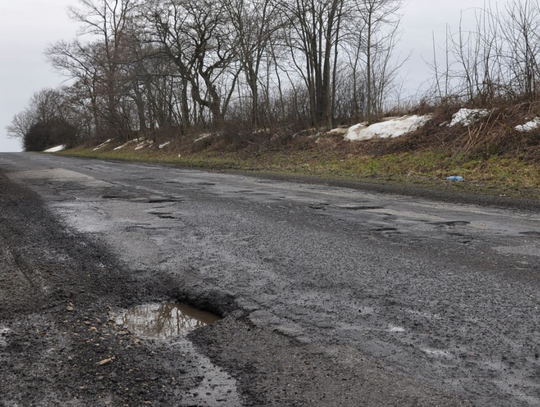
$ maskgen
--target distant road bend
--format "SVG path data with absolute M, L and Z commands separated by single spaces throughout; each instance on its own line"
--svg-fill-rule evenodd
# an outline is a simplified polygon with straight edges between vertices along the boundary
M 537 211 L 440 202 L 411 196 L 377 193 L 326 185 L 301 184 L 274 179 L 181 169 L 167 166 L 89 160 L 34 154 L 0 154 L 0 405 L 125 406 L 540 406 L 540 215 Z M 118 325 L 114 317 L 129 307 L 163 301 L 181 301 L 226 317 L 180 338 L 142 339 Z

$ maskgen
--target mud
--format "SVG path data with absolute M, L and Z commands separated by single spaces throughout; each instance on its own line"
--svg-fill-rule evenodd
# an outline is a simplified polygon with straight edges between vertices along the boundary
M 86 238 L 74 230 L 67 229 L 56 220 L 34 193 L 11 182 L 0 174 L 0 400 L 1 406 L 193 406 L 241 406 L 234 379 L 198 352 L 188 339 L 163 339 L 157 342 L 140 338 L 115 322 L 113 309 L 120 309 L 151 301 L 162 296 L 171 297 L 182 295 L 182 286 L 168 279 L 140 279 L 126 271 L 126 266 L 116 260 L 99 240 Z

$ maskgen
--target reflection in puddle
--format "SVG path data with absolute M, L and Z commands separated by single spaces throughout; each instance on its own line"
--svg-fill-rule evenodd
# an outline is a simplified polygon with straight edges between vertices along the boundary
M 124 326 L 134 334 L 140 337 L 147 338 L 165 339 L 180 336 L 205 325 L 213 323 L 220 319 L 217 315 L 198 310 L 185 304 L 170 303 L 147 304 L 138 306 L 131 309 L 116 318 L 116 323 Z

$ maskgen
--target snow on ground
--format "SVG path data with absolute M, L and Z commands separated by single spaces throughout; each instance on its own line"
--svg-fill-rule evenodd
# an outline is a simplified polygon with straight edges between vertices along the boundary
M 452 127 L 456 125 L 461 125 L 466 127 L 489 115 L 491 111 L 484 109 L 471 109 L 462 108 L 458 112 L 454 114 L 451 122 L 448 127 Z
M 143 149 L 144 147 L 153 145 L 153 140 L 145 140 L 142 138 L 140 138 L 136 140 L 139 142 L 135 148 L 136 151 L 139 150 Z
M 59 146 L 55 146 L 57 147 L 50 148 L 44 151 L 44 152 L 49 153 L 59 152 L 65 150 L 66 146 L 67 145 L 61 145 Z
M 327 132 L 326 134 L 329 135 L 343 135 L 347 133 L 348 132 L 348 128 L 343 128 L 340 127 L 333 129 Z
M 201 134 L 195 141 L 194 139 L 194 143 L 196 143 L 201 141 L 207 138 L 212 136 L 214 134 L 210 133 L 205 133 Z
M 107 140 L 93 149 L 93 151 L 99 150 L 112 141 L 112 139 L 109 139 Z
M 135 142 L 137 142 L 140 140 L 138 139 L 132 139 L 134 140 L 130 140 L 122 145 L 119 146 L 115 148 L 114 147 L 114 151 L 116 151 L 121 149 Z
M 373 124 L 366 127 L 366 123 L 361 123 L 350 127 L 345 136 L 345 139 L 351 141 L 368 140 L 376 137 L 381 138 L 395 138 L 416 130 L 426 124 L 431 119 L 430 115 L 423 116 L 415 115 L 405 115 L 407 116 L 389 118 L 382 122 Z
M 515 127 L 515 131 L 516 130 L 520 132 L 529 132 L 534 130 L 540 127 L 540 117 L 537 117 L 533 120 L 528 122 L 523 125 L 519 125 Z
M 164 143 L 159 145 L 159 149 L 162 149 L 167 146 L 172 142 L 168 141 Z

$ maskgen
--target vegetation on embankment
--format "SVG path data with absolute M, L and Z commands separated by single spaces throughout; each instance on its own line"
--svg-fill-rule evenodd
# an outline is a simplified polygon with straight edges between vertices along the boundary
M 60 154 L 82 157 L 176 164 L 180 166 L 212 169 L 284 173 L 337 179 L 408 185 L 430 188 L 484 193 L 495 195 L 540 199 L 540 128 L 527 132 L 519 132 L 515 127 L 540 115 L 540 103 L 494 108 L 489 115 L 468 126 L 448 126 L 458 108 L 452 107 L 429 109 L 431 119 L 425 126 L 411 133 L 392 139 L 376 139 L 354 142 L 344 140 L 345 129 L 323 133 L 312 129 L 294 133 L 286 128 L 255 132 L 241 127 L 227 129 L 217 133 L 207 133 L 167 140 L 146 138 L 122 143 L 111 141 L 98 146 L 94 144 L 67 150 Z M 464 182 L 448 182 L 445 178 L 454 175 L 464 176 Z
M 148 148 L 136 151 L 132 148 L 124 148 L 116 151 L 112 148 L 93 151 L 93 148 L 77 148 L 65 151 L 59 154 L 81 157 L 175 164 L 183 167 L 202 168 L 217 170 L 232 170 L 283 173 L 314 176 L 326 178 L 410 185 L 429 188 L 449 188 L 461 191 L 540 199 L 540 164 L 533 162 L 529 162 L 521 157 L 505 157 L 493 156 L 487 159 L 471 158 L 462 154 L 454 155 L 447 151 L 415 151 L 397 152 L 380 155 L 352 153 L 346 149 L 327 149 L 319 143 L 308 149 L 283 149 L 252 153 L 241 151 L 222 152 L 207 150 L 179 154 L 180 149 L 175 145 L 165 148 Z M 444 179 L 451 175 L 459 175 L 464 176 L 465 182 L 449 182 Z

